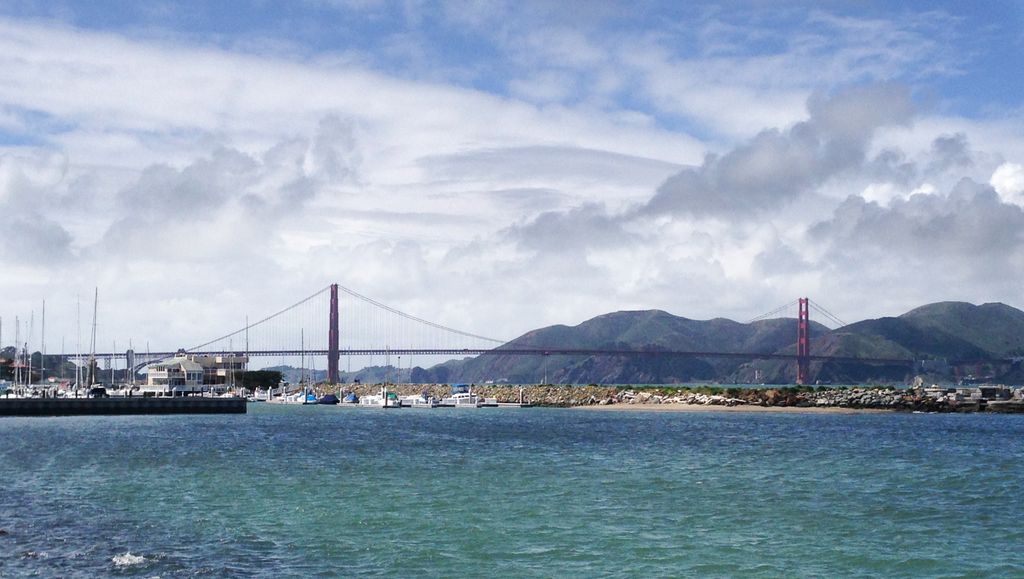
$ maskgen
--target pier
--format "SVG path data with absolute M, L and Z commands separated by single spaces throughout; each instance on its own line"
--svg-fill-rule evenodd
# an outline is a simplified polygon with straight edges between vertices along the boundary
M 156 414 L 227 414 L 234 413 L 243 414 L 247 411 L 245 398 L 222 398 L 191 396 L 177 397 L 114 397 L 92 398 L 0 398 L 0 417 L 9 416 L 62 416 L 85 415 L 133 415 Z

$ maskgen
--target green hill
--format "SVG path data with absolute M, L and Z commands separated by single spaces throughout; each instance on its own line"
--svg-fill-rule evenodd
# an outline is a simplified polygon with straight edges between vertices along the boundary
M 617 312 L 599 316 L 575 326 L 556 325 L 531 331 L 497 349 L 528 348 L 650 350 L 668 350 L 771 353 L 786 347 L 794 342 L 796 321 L 792 319 L 774 319 L 745 324 L 725 319 L 693 320 L 658 310 Z M 717 380 L 735 373 L 743 360 L 624 356 L 520 356 L 495 354 L 478 357 L 454 364 L 448 363 L 442 367 L 449 380 L 471 382 L 494 380 L 531 383 L 544 380 L 561 383 L 677 383 L 699 380 Z M 812 322 L 812 331 L 819 333 L 828 332 L 824 326 Z M 435 377 L 428 371 L 425 377 Z
M 941 302 L 917 308 L 900 316 L 866 320 L 832 330 L 811 321 L 812 355 L 909 360 L 973 360 L 1005 358 L 1024 354 L 1024 312 L 1000 303 L 977 305 L 960 302 Z M 543 381 L 558 383 L 676 383 L 697 381 L 791 383 L 795 380 L 795 365 L 789 361 L 759 361 L 629 356 L 519 356 L 494 354 L 450 362 L 428 369 L 415 369 L 416 381 L 463 382 L 506 381 L 524 383 Z M 571 326 L 559 325 L 533 330 L 498 348 L 657 350 L 774 353 L 795 353 L 796 320 L 791 318 L 766 320 L 745 324 L 726 319 L 694 320 L 658 310 L 613 312 Z M 917 370 L 905 364 L 875 364 L 827 361 L 811 363 L 811 378 L 818 382 L 909 381 Z M 1023 375 L 1020 368 L 1006 364 L 992 364 L 986 369 L 993 377 Z
M 951 336 L 970 344 L 989 355 L 1003 357 L 1024 355 L 1024 312 L 1002 303 L 986 303 L 978 306 L 963 302 L 941 302 L 919 307 L 899 317 L 921 329 Z

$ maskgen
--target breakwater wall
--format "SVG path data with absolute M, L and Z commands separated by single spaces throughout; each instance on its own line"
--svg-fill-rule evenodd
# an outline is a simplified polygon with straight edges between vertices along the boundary
M 812 407 L 828 408 L 885 409 L 901 411 L 942 412 L 974 412 L 983 411 L 1024 413 L 1024 400 L 1016 399 L 1001 401 L 973 400 L 957 400 L 930 396 L 921 388 L 900 389 L 888 387 L 822 388 L 798 387 L 760 388 L 685 387 L 642 388 L 570 385 L 482 385 L 472 387 L 473 393 L 502 402 L 517 402 L 521 399 L 536 406 L 569 407 L 597 405 L 642 405 L 679 404 L 715 406 Z M 391 384 L 388 389 L 403 396 L 424 393 L 439 399 L 450 395 L 451 387 L 440 384 Z M 359 396 L 379 393 L 380 384 L 340 385 L 340 392 L 354 391 Z M 338 393 L 337 387 L 323 390 Z
M 246 400 L 242 398 L 210 398 L 194 396 L 182 397 L 115 397 L 93 398 L 0 398 L 0 416 L 59 416 L 82 415 L 130 415 L 153 414 L 205 414 L 246 413 Z

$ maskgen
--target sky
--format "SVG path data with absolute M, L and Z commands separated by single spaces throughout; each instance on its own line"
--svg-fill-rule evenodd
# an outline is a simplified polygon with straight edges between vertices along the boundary
M 46 1 L 0 0 L 0 313 L 4 346 L 13 342 L 13 320 L 39 314 L 46 299 L 48 352 L 77 335 L 77 308 L 100 289 L 100 343 L 149 343 L 154 349 L 201 343 L 335 283 L 422 318 L 482 335 L 510 338 L 544 325 L 577 323 L 610 311 L 656 309 L 695 319 L 722 317 L 745 321 L 805 295 L 846 321 L 899 314 L 927 302 L 951 300 L 1024 304 L 1024 19 L 1018 2 L 609 2 L 309 0 L 196 2 Z

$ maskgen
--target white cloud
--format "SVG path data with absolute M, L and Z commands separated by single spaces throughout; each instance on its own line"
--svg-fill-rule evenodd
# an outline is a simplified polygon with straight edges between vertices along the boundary
M 890 183 L 883 183 L 879 184 L 872 184 L 865 188 L 860 195 L 864 200 L 882 205 L 886 205 L 899 194 L 895 187 Z
M 799 197 L 850 171 L 860 171 L 875 129 L 894 124 L 906 124 L 914 113 L 905 90 L 892 85 L 843 91 L 829 97 L 813 96 L 808 103 L 809 117 L 786 130 L 768 129 L 720 156 L 710 154 L 700 167 L 685 169 L 662 184 L 655 195 L 641 211 L 648 214 L 728 215 L 736 219 L 754 218 L 767 212 L 780 210 Z
M 306 62 L 135 40 L 61 27 L 0 20 L 0 103 L 56 119 L 64 129 L 40 136 L 48 143 L 15 164 L 9 154 L 2 163 L 4 208 L 13 211 L 13 198 L 61 200 L 44 209 L 68 228 L 40 218 L 27 202 L 16 204 L 20 219 L 6 231 L 17 232 L 18 251 L 41 272 L 32 290 L 10 293 L 14 280 L 0 282 L 5 294 L 22 296 L 3 305 L 15 312 L 31 308 L 39 294 L 66 303 L 95 284 L 103 286 L 106 302 L 148 311 L 147 300 L 170 306 L 188 298 L 191 323 L 165 329 L 145 316 L 127 316 L 104 325 L 101 333 L 161 335 L 167 348 L 222 329 L 217 322 L 275 309 L 303 292 L 341 278 L 369 288 L 401 288 L 400 296 L 385 292 L 399 304 L 419 301 L 409 285 L 388 282 L 389 267 L 367 265 L 370 256 L 385 256 L 404 267 L 423 262 L 424 280 L 458 273 L 441 265 L 453 248 L 525 218 L 598 195 L 614 201 L 637 199 L 677 167 L 671 163 L 699 158 L 703 147 L 694 139 L 645 124 L 562 107 L 543 109 L 466 89 L 402 80 L 339 63 Z M 263 288 L 272 279 L 273 295 L 217 311 L 194 304 L 217 300 L 226 284 Z M 385 250 L 353 261 L 368 244 Z M 59 269 L 46 267 L 41 258 L 64 260 Z M 465 311 L 444 310 L 434 315 L 466 317 Z M 2 263 L 12 269 L 16 263 L 9 254 Z M 75 288 L 56 280 L 77 279 Z M 524 330 L 525 316 L 514 321 Z
M 745 45 L 756 24 L 679 23 L 663 35 L 634 30 L 601 37 L 598 26 L 573 27 L 574 11 L 531 4 L 524 12 L 545 18 L 517 22 L 519 5 L 469 4 L 448 16 L 492 35 L 509 64 L 511 97 L 470 89 L 472 82 L 446 82 L 448 71 L 399 77 L 371 68 L 372 58 L 228 50 L 170 40 L 141 40 L 42 23 L 0 19 L 0 131 L 34 131 L 33 139 L 0 152 L 0 209 L 7 217 L 0 239 L 11 252 L 0 258 L 3 317 L 31 310 L 43 294 L 55 312 L 54 335 L 72 335 L 74 297 L 101 285 L 101 342 L 153 339 L 153 348 L 192 344 L 337 281 L 428 319 L 486 334 L 509 336 L 549 323 L 571 323 L 612 310 L 658 308 L 693 317 L 751 317 L 798 296 L 811 294 L 846 319 L 897 312 L 925 301 L 955 297 L 1013 301 L 1024 256 L 1018 238 L 1019 210 L 1005 201 L 1023 196 L 1020 165 L 1004 162 L 1024 155 L 1020 118 L 967 119 L 912 104 L 913 87 L 878 80 L 919 78 L 918 65 L 939 53 L 927 75 L 955 73 L 955 61 L 915 23 L 834 19 L 820 13 L 804 19 L 815 27 L 758 53 Z M 693 50 L 675 50 L 688 24 L 710 30 Z M 422 37 L 396 37 L 390 48 L 414 53 Z M 693 176 L 689 189 L 663 184 L 672 174 Z M 349 8 L 377 13 L 377 2 L 344 3 Z M 601 20 L 601 7 L 587 8 L 580 21 Z M 477 73 L 447 62 L 468 79 Z M 761 29 L 758 42 L 775 42 Z
M 989 182 L 992 186 L 999 194 L 1001 199 L 1008 203 L 1020 204 L 1024 203 L 1024 166 L 1014 163 L 1007 162 L 1000 165 L 991 176 Z

